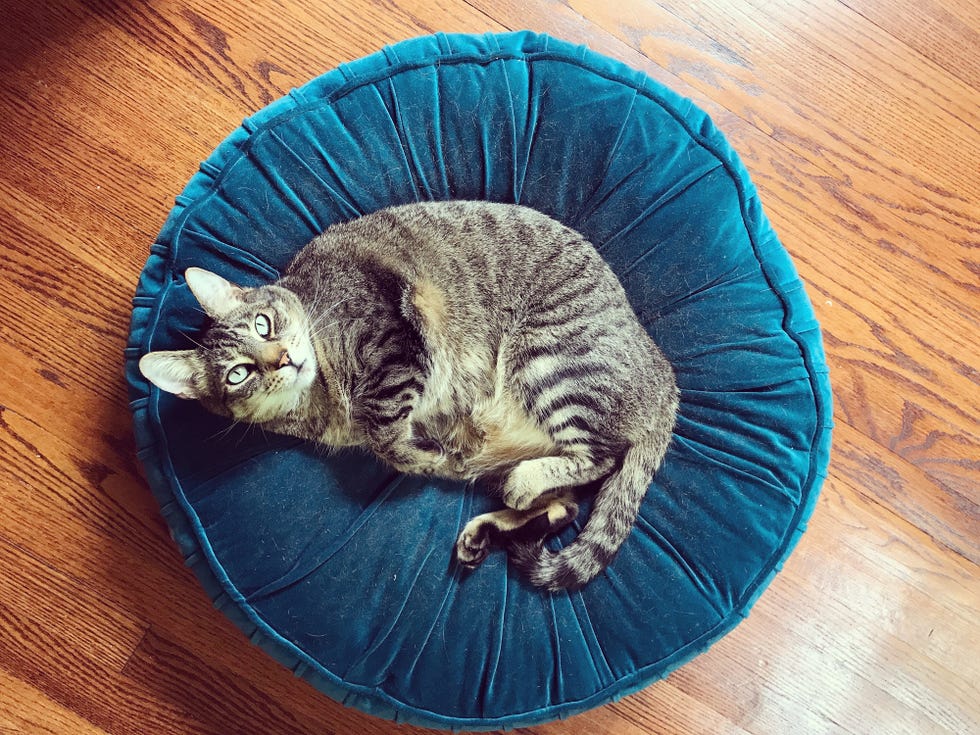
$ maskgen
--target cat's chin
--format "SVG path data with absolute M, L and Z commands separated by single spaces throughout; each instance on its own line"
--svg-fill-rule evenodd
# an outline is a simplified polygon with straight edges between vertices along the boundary
M 255 423 L 265 423 L 277 421 L 287 417 L 303 405 L 305 398 L 305 389 L 295 383 L 273 393 L 268 393 L 259 398 L 252 400 L 241 416 L 235 416 L 239 419 Z

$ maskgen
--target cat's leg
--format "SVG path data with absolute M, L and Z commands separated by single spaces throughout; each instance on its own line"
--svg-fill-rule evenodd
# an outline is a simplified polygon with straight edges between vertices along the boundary
M 578 515 L 578 508 L 571 493 L 553 496 L 548 503 L 532 510 L 518 511 L 508 508 L 478 515 L 466 523 L 456 542 L 456 558 L 464 566 L 472 568 L 481 563 L 489 553 L 492 547 L 502 547 L 514 542 L 538 543 L 548 536 L 559 532 L 571 523 Z
M 401 472 L 424 475 L 450 475 L 451 458 L 439 442 L 426 436 L 407 418 L 388 425 L 376 425 L 368 431 L 372 450 L 379 456 Z
M 531 508 L 549 497 L 556 492 L 567 488 L 586 484 L 602 478 L 613 469 L 614 459 L 609 458 L 596 461 L 586 454 L 582 453 L 544 457 L 522 461 L 507 474 L 502 487 L 503 502 L 510 508 L 521 511 Z

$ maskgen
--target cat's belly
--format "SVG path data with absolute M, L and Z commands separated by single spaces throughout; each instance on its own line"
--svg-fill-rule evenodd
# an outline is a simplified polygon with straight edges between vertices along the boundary
M 476 403 L 471 414 L 472 432 L 477 438 L 461 456 L 467 474 L 474 477 L 509 468 L 523 460 L 553 455 L 558 452 L 554 442 L 533 417 L 528 415 L 521 404 L 506 392 Z
M 446 469 L 447 474 L 463 479 L 470 479 L 508 469 L 521 461 L 558 454 L 557 447 L 549 435 L 525 409 L 520 400 L 514 396 L 504 379 L 504 348 L 479 350 L 471 348 L 459 357 L 459 351 L 436 350 L 420 404 L 417 408 L 417 419 L 442 446 L 451 459 Z

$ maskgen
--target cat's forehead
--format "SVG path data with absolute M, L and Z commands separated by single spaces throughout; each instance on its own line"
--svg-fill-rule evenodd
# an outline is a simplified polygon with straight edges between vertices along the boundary
M 241 297 L 243 308 L 270 305 L 275 306 L 290 301 L 290 293 L 284 289 L 280 287 L 272 285 L 266 285 L 242 290 Z
M 246 348 L 249 342 L 254 340 L 252 333 L 255 318 L 258 313 L 267 312 L 274 318 L 289 315 L 298 304 L 298 300 L 287 290 L 274 286 L 262 286 L 242 290 L 235 304 L 219 317 L 211 317 L 204 330 L 203 341 L 208 350 L 221 350 L 234 353 Z
M 206 326 L 200 341 L 207 357 L 220 360 L 226 359 L 230 356 L 240 355 L 248 346 L 248 330 L 246 321 L 227 314 L 224 318 L 211 320 Z
M 288 310 L 296 305 L 296 299 L 288 290 L 272 285 L 242 289 L 233 303 L 226 304 L 227 310 L 218 321 L 229 322 L 239 321 L 248 317 L 263 309 Z

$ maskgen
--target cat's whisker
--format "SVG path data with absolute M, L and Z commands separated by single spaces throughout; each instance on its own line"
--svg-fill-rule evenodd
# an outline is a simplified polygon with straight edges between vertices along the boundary
M 322 319 L 323 318 L 333 313 L 339 306 L 352 300 L 354 296 L 348 296 L 338 300 L 328 308 L 324 310 L 318 318 Z
M 237 440 L 235 444 L 236 449 L 240 446 L 243 441 L 250 435 L 254 428 L 259 425 L 248 421 L 244 422 L 245 429 L 240 435 Z
M 340 320 L 336 320 L 328 324 L 322 326 L 317 329 L 317 331 L 310 333 L 310 338 L 314 341 L 319 339 L 325 334 L 332 328 L 339 324 L 340 324 Z
M 197 340 L 192 337 L 182 330 L 178 330 L 177 332 L 189 341 L 202 351 L 206 353 L 210 353 L 213 352 L 213 348 L 209 348 Z
M 340 320 L 335 320 L 325 325 L 322 324 L 323 320 L 331 316 L 338 307 L 352 298 L 348 297 L 337 302 L 313 322 L 309 326 L 308 330 L 310 335 L 311 340 L 317 340 L 321 337 L 331 328 L 340 323 Z
M 205 441 L 212 441 L 216 439 L 223 440 L 231 433 L 240 422 L 240 420 L 234 420 L 231 424 L 208 437 Z

